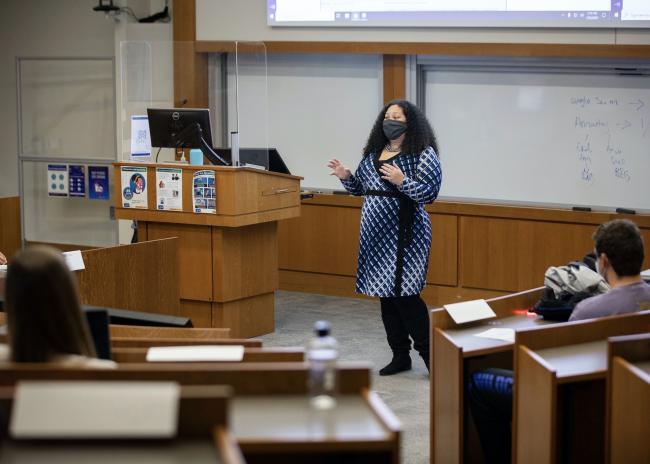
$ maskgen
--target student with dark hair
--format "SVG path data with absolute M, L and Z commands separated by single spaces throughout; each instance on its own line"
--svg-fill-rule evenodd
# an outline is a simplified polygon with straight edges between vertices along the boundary
M 9 361 L 33 363 L 47 362 L 94 367 L 115 367 L 115 362 L 96 359 L 96 354 L 85 318 L 82 313 L 74 279 L 61 254 L 52 248 L 33 246 L 18 254 L 9 265 L 7 273 L 5 291 L 5 308 L 7 315 L 9 350 L 3 354 Z
M 592 237 L 595 244 L 596 268 L 611 287 L 610 291 L 583 300 L 577 304 L 569 320 L 576 320 L 634 312 L 644 309 L 650 309 L 650 286 L 642 281 L 640 274 L 644 256 L 644 249 L 641 234 L 636 224 L 628 220 L 613 220 L 599 226 Z M 470 410 L 478 431 L 487 464 L 511 462 L 511 436 L 513 371 L 493 368 L 471 374 L 467 387 Z
M 379 371 L 380 375 L 390 375 L 411 369 L 411 336 L 415 348 L 429 368 L 429 323 L 427 307 L 419 295 L 425 284 L 431 240 L 431 222 L 423 206 L 435 200 L 440 189 L 442 174 L 435 136 L 424 114 L 412 103 L 402 100 L 390 101 L 379 113 L 367 141 L 360 164 L 354 174 L 337 159 L 330 160 L 328 166 L 351 194 L 365 196 L 362 212 L 356 291 L 371 296 L 380 297 L 382 319 L 393 356 L 391 362 Z
M 644 258 L 644 249 L 642 237 L 639 228 L 630 220 L 614 220 L 599 226 L 593 236 L 595 244 L 596 260 L 596 269 L 609 284 L 612 289 L 608 292 L 583 300 L 577 304 L 571 315 L 570 320 L 578 320 L 632 312 L 642 309 L 650 309 L 650 286 L 643 281 L 640 275 Z

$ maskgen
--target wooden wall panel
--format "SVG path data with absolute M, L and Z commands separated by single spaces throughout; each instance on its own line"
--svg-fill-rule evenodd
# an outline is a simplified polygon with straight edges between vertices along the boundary
M 348 276 L 356 275 L 360 225 L 360 208 L 335 207 L 312 205 L 305 201 L 301 209 L 301 217 L 280 222 L 279 261 L 280 269 L 303 271 Z
M 212 300 L 213 285 L 212 264 L 210 258 L 212 245 L 210 228 L 203 226 L 195 226 L 180 224 L 147 223 L 147 240 L 153 240 L 172 237 L 179 237 L 179 269 L 180 295 L 181 299 L 208 301 Z
M 457 277 L 458 267 L 458 236 L 457 217 L 450 215 L 439 215 L 429 214 L 432 226 L 432 240 L 426 282 L 430 284 L 456 286 L 458 281 Z
M 214 275 L 213 300 L 219 302 L 230 301 L 276 291 L 279 283 L 278 274 L 277 228 L 277 222 L 266 222 L 245 227 L 233 228 L 212 228 L 212 242 L 214 261 L 213 265 Z
M 584 213 L 556 209 L 444 202 L 437 202 L 427 207 L 432 223 L 432 243 L 426 287 L 423 291 L 423 297 L 430 306 L 470 299 L 495 297 L 505 293 L 543 286 L 544 271 L 551 265 L 562 265 L 572 260 L 579 259 L 593 249 L 592 234 L 600 223 L 625 216 L 639 224 L 646 244 L 650 244 L 650 217 L 646 215 L 628 216 L 602 212 Z M 280 289 L 328 294 L 340 296 L 357 296 L 354 291 L 358 245 L 361 198 L 336 195 L 318 195 L 302 204 L 301 217 L 280 222 L 278 231 L 279 247 Z M 643 269 L 650 269 L 650 252 L 647 251 Z
M 565 264 L 569 261 L 579 259 L 593 249 L 592 234 L 595 228 L 590 225 L 549 223 L 533 221 L 470 217 L 460 217 L 460 249 L 461 271 L 460 284 L 465 287 L 481 288 L 508 291 L 518 291 L 543 285 L 543 275 L 548 266 Z
M 0 199 L 0 251 L 9 259 L 17 252 L 21 249 L 21 228 L 20 201 L 20 197 L 6 197 Z

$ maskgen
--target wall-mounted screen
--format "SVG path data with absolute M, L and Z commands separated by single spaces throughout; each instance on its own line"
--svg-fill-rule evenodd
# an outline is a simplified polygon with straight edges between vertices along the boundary
M 267 23 L 274 26 L 388 27 L 565 27 L 650 28 L 650 0 L 267 0 Z

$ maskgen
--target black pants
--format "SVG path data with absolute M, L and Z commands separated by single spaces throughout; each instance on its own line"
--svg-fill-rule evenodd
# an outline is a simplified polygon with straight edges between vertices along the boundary
M 512 393 L 513 379 L 512 371 L 503 369 L 491 368 L 484 371 L 471 373 L 468 383 L 467 390 L 469 407 L 477 429 L 486 462 L 490 464 L 511 463 L 511 430 L 513 397 Z
M 382 319 L 386 332 L 388 343 L 394 354 L 408 354 L 411 347 L 409 336 L 413 339 L 413 346 L 428 363 L 429 356 L 429 317 L 426 305 L 419 295 L 380 298 Z

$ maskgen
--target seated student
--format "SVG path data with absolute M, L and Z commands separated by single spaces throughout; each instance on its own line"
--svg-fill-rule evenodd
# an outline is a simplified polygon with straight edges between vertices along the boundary
M 79 366 L 109 368 L 117 366 L 113 361 L 97 359 L 85 318 L 82 313 L 75 283 L 61 253 L 47 247 L 30 247 L 16 256 L 9 265 L 7 273 L 5 291 L 5 308 L 7 319 L 9 346 L 2 346 L 0 353 L 0 360 L 31 363 L 48 362 L 59 363 L 66 366 Z
M 569 320 L 579 320 L 632 312 L 642 309 L 650 309 L 650 286 L 642 280 L 640 275 L 644 258 L 644 250 L 642 236 L 636 224 L 628 220 L 614 220 L 599 226 L 593 236 L 597 256 L 596 269 L 610 285 L 611 290 L 606 293 L 585 299 L 577 304 L 573 311 Z
M 597 270 L 612 288 L 608 292 L 585 299 L 577 304 L 569 320 L 577 320 L 633 312 L 644 309 L 644 302 L 650 302 L 650 286 L 641 280 L 640 274 L 644 256 L 643 241 L 638 227 L 630 220 L 614 220 L 599 226 L 593 235 L 597 257 L 596 264 Z M 467 386 L 469 407 L 476 426 L 487 463 L 511 463 L 511 433 L 513 373 L 509 370 L 495 368 L 472 373 Z

